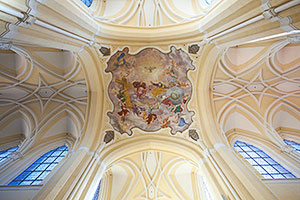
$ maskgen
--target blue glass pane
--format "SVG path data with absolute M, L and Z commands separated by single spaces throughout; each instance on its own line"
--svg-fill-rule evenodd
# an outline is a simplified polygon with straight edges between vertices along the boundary
M 38 167 L 40 165 L 37 163 L 33 163 L 33 164 L 29 166 L 26 170 L 27 171 L 32 171 Z
M 262 174 L 262 176 L 266 179 L 272 179 L 272 176 L 271 176 L 267 174 Z
M 273 178 L 276 179 L 284 179 L 285 177 L 281 174 L 272 174 Z
M 93 1 L 94 0 L 80 0 L 88 7 L 90 7 Z
M 294 175 L 278 163 L 264 152 L 258 148 L 252 145 L 240 141 L 236 141 L 233 148 L 237 149 L 240 154 L 266 179 L 272 179 L 291 178 L 297 178 Z
M 257 153 L 253 152 L 247 152 L 250 157 L 259 157 L 259 155 Z
M 50 171 L 57 165 L 56 163 L 52 163 L 52 164 L 48 166 L 47 170 L 51 170 Z
M 278 173 L 278 171 L 271 166 L 261 166 L 270 174 Z
M 282 174 L 286 177 L 284 178 L 297 178 L 291 174 Z
M 14 147 L 7 149 L 8 150 L 0 151 L 0 162 L 1 162 L 7 159 L 9 155 L 13 152 L 17 151 L 19 147 Z
M 34 180 L 38 178 L 38 176 L 42 173 L 40 172 L 33 172 L 25 179 L 30 180 Z
M 101 184 L 101 180 L 98 185 L 95 193 L 92 199 L 93 200 L 98 200 L 99 194 Z
M 38 160 L 37 159 L 35 163 L 42 163 L 48 158 L 45 156 L 40 157 Z
M 54 152 L 53 152 L 52 156 L 61 156 L 59 155 L 63 152 L 59 150 Z
M 23 180 L 31 173 L 29 171 L 25 171 L 16 178 L 14 179 L 17 180 Z
M 51 172 L 49 171 L 44 171 L 40 176 L 40 177 L 38 178 L 43 179 Z
M 68 152 L 67 151 L 63 151 L 61 155 L 59 155 L 64 157 Z
M 57 157 L 55 161 L 55 162 L 59 162 L 64 158 L 62 157 Z
M 268 158 L 267 154 L 265 154 L 265 153 L 261 151 L 262 152 L 256 152 L 259 156 L 260 157 L 264 158 Z
M 261 166 L 255 165 L 257 166 L 254 165 L 253 167 L 260 173 L 265 173 L 266 172 Z
M 293 147 L 296 151 L 300 152 L 300 144 L 293 141 L 288 140 L 284 140 L 285 143 Z
M 272 158 L 269 157 L 268 159 L 268 157 L 263 159 L 267 162 L 269 162 L 267 163 L 271 165 L 276 164 L 276 160 L 275 162 Z
M 46 168 L 50 165 L 46 164 L 40 164 L 38 168 L 35 170 L 40 171 L 46 170 Z
M 288 173 L 288 171 L 286 169 L 279 165 L 274 165 L 274 168 L 281 173 Z
M 213 1 L 214 0 L 204 0 L 207 5 L 210 5 Z
M 31 185 L 32 181 L 23 181 L 18 185 Z
M 48 152 L 43 155 L 38 159 L 23 172 L 12 181 L 9 185 L 36 185 L 41 184 L 42 181 L 51 171 L 64 157 L 68 152 L 68 148 L 66 146 L 62 146 Z
M 243 147 L 243 151 L 248 152 L 254 151 L 250 148 L 248 147 L 247 147 Z
M 43 181 L 33 181 L 31 185 L 38 185 Z
M 50 151 L 46 153 L 41 157 L 46 157 L 50 156 L 53 152 L 54 151 Z
M 57 158 L 53 156 L 49 157 L 43 162 L 46 163 L 51 163 Z
M 12 181 L 12 182 L 7 185 L 19 185 L 21 181 Z
M 268 165 L 268 164 L 263 158 L 259 158 L 259 157 L 254 160 L 260 165 Z

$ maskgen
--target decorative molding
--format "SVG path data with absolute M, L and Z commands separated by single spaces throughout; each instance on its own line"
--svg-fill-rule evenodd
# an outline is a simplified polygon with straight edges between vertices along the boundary
M 113 140 L 114 140 L 115 134 L 113 130 L 109 130 L 111 131 L 106 131 L 106 133 L 104 137 L 103 141 L 107 144 Z
M 223 143 L 218 143 L 214 144 L 214 149 L 216 150 L 220 148 L 227 148 L 227 146 Z
M 289 16 L 282 18 L 279 19 L 280 24 L 280 28 L 285 31 L 287 32 L 295 30 L 297 30 L 297 29 L 292 23 L 292 18 Z
M 94 152 L 91 152 L 89 147 L 84 146 L 80 146 L 76 151 L 84 151 L 88 153 L 89 155 L 93 153 Z
M 100 194 L 99 199 L 107 199 L 108 194 L 112 199 L 189 199 L 199 199 L 199 194 L 206 185 L 207 184 L 199 184 L 204 173 L 200 169 L 202 165 L 198 163 L 194 163 L 187 158 L 181 157 L 177 155 L 165 152 L 149 151 L 134 154 L 123 158 L 113 163 L 110 167 L 106 169 L 106 174 L 109 180 L 103 178 L 101 184 L 110 184 L 111 188 Z M 188 190 L 184 185 L 188 184 L 193 190 Z M 202 158 L 202 164 L 207 161 Z M 117 177 L 122 176 L 122 180 Z M 116 179 L 121 181 L 114 182 Z M 181 180 L 185 180 L 184 184 Z M 159 186 L 164 185 L 164 188 Z M 187 178 L 191 176 L 194 178 Z
M 262 2 L 261 6 L 260 7 L 260 8 L 262 11 L 266 11 L 272 8 L 271 3 L 270 5 L 270 0 L 261 0 Z
M 16 152 L 12 152 L 8 157 L 15 161 L 16 160 L 23 158 L 23 153 L 19 151 L 14 151 Z
M 198 19 L 205 16 L 212 7 L 212 5 L 205 5 L 197 0 L 192 0 L 185 2 L 186 6 L 182 6 L 181 1 L 158 0 L 152 1 L 142 0 L 134 1 L 136 0 L 132 0 L 116 5 L 110 5 L 114 3 L 109 1 L 105 3 L 101 4 L 99 10 L 104 10 L 103 15 L 99 16 L 92 15 L 93 18 L 104 22 L 125 25 L 130 25 L 130 22 L 139 27 L 151 27 L 167 25 L 172 24 L 177 24 Z M 115 8 L 113 11 L 109 10 L 112 6 Z M 183 9 L 186 7 L 188 9 Z
M 292 18 L 290 16 L 282 17 L 277 13 L 276 12 L 274 8 L 270 8 L 266 10 L 265 10 L 262 15 L 266 20 L 270 20 L 271 22 L 278 21 L 280 22 L 280 28 L 285 31 L 290 32 L 288 31 L 298 30 L 292 24 Z M 268 7 L 264 6 L 264 10 L 265 9 Z
M 290 153 L 295 152 L 294 148 L 292 146 L 288 145 L 282 145 L 280 148 L 282 152 L 289 154 L 292 154 Z
M 199 140 L 200 136 L 199 138 L 199 135 L 195 129 L 190 129 L 189 132 L 189 137 L 193 139 L 195 141 Z
M 24 16 L 24 18 L 20 19 L 19 17 L 19 19 L 21 23 L 20 25 L 25 26 L 29 26 L 34 24 L 37 19 L 36 18 L 36 17 L 25 12 L 22 12 L 22 13 Z
M 289 36 L 291 37 L 287 37 L 287 41 L 291 44 L 299 44 L 300 42 L 300 36 Z
M 13 43 L 11 42 L 0 42 L 0 49 L 3 50 L 10 50 L 12 47 Z
M 111 49 L 103 46 L 98 50 L 102 53 L 103 56 L 109 56 L 111 53 Z
M 188 52 L 192 54 L 197 54 L 200 49 L 200 46 L 197 44 L 193 44 L 188 47 Z
M 10 55 L 7 59 L 19 58 L 19 66 L 13 66 L 17 69 L 13 75 L 9 71 L 15 70 L 3 65 L 9 70 L 2 70 L 0 74 L 2 78 L 2 82 L 0 87 L 1 91 L 4 95 L 0 95 L 0 107 L 3 108 L 0 117 L 1 119 L 12 120 L 17 117 L 16 113 L 20 113 L 22 118 L 26 123 L 26 131 L 23 133 L 28 140 L 26 140 L 26 148 L 30 147 L 36 143 L 47 138 L 43 136 L 48 132 L 49 128 L 55 130 L 55 126 L 58 122 L 55 120 L 65 115 L 66 120 L 63 122 L 67 128 L 65 133 L 60 133 L 59 137 L 69 138 L 75 140 L 80 138 L 83 125 L 85 122 L 85 116 L 88 94 L 86 85 L 77 56 L 70 52 L 63 52 L 56 50 L 43 48 L 42 51 L 36 50 L 33 51 L 30 47 L 25 48 L 15 45 L 10 45 L 13 43 L 3 43 L 3 47 L 11 49 Z M 46 61 L 49 55 L 53 57 L 58 56 L 57 59 L 68 59 L 67 65 L 57 61 L 53 66 L 51 61 Z M 0 127 L 1 131 L 6 125 Z M 44 77 L 48 77 L 46 82 Z M 41 113 L 43 117 L 38 117 Z M 50 136 L 55 136 L 55 132 Z M 11 62 L 8 59 L 7 63 Z
M 281 19 L 279 17 L 278 14 L 273 10 L 275 9 L 270 9 L 268 10 L 267 10 L 263 12 L 263 17 L 267 20 L 271 20 L 269 21 L 273 22 Z

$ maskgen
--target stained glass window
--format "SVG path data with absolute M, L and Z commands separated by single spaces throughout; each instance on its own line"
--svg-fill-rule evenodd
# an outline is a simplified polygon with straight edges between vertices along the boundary
M 266 179 L 285 179 L 296 178 L 296 176 L 294 175 L 282 166 L 260 149 L 252 145 L 240 141 L 236 141 L 234 145 L 234 147 L 257 171 Z
M 67 146 L 61 146 L 44 154 L 32 164 L 24 171 L 11 182 L 10 181 L 9 185 L 36 185 L 40 184 L 43 180 L 59 162 L 67 155 L 68 151 L 68 150 Z
M 93 1 L 94 0 L 80 0 L 88 7 L 90 7 Z
M 207 5 L 209 5 L 215 0 L 204 0 Z
M 92 200 L 98 200 L 99 196 L 100 188 L 101 184 L 101 180 L 98 185 L 95 193 Z
M 285 143 L 293 147 L 296 151 L 300 153 L 300 144 L 293 141 L 288 140 L 284 140 Z
M 204 193 L 207 200 L 213 200 L 211 192 L 208 190 L 207 183 L 205 179 L 206 178 L 202 178 Z
M 19 147 L 13 147 L 11 148 L 0 152 L 0 162 L 1 162 L 7 159 L 9 155 L 13 152 L 17 151 Z

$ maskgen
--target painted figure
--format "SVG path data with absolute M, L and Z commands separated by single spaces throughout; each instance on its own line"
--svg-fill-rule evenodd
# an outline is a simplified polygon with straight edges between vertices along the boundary
M 108 60 L 106 72 L 112 72 L 112 79 L 109 85 L 108 92 L 114 106 L 114 110 L 108 113 L 111 124 L 115 130 L 124 133 L 132 134 L 132 129 L 136 127 L 146 131 L 156 131 L 162 128 L 171 128 L 171 133 L 181 132 L 187 129 L 192 122 L 192 118 L 193 112 L 188 110 L 187 105 L 190 99 L 192 90 L 190 81 L 188 79 L 187 74 L 188 70 L 194 69 L 190 58 L 183 50 L 172 47 L 170 53 L 163 53 L 154 48 L 147 48 L 134 55 L 128 54 L 129 48 L 124 48 L 123 50 L 116 53 Z

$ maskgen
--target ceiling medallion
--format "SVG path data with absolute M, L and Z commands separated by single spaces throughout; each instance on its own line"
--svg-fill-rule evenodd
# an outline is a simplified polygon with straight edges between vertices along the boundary
M 197 141 L 199 138 L 199 136 L 196 130 L 194 129 L 190 129 L 189 132 L 189 138 L 190 136 L 193 140 Z
M 104 142 L 107 144 L 113 140 L 114 140 L 114 131 L 112 130 L 108 130 L 110 131 L 106 131 L 106 133 L 104 137 Z
M 121 51 L 116 52 L 109 60 L 105 72 L 112 72 L 112 79 L 108 88 L 108 93 L 110 98 L 113 103 L 114 107 L 113 111 L 108 113 L 110 119 L 110 123 L 115 130 L 121 133 L 126 133 L 131 136 L 133 128 L 138 128 L 144 131 L 150 132 L 157 131 L 163 128 L 171 128 L 171 133 L 182 132 L 190 127 L 192 120 L 193 112 L 188 110 L 187 105 L 191 97 L 192 91 L 192 85 L 187 75 L 188 71 L 194 68 L 191 59 L 185 51 L 171 47 L 170 53 L 163 53 L 157 49 L 153 48 L 147 48 L 134 55 L 128 53 L 129 49 L 125 48 Z

